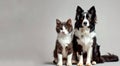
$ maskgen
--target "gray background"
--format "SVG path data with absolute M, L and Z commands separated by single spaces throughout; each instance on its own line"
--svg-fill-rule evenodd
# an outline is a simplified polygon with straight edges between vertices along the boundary
M 83 9 L 87 10 L 93 5 L 95 5 L 97 13 L 97 22 L 96 30 L 97 34 L 98 42 L 101 46 L 101 50 L 102 54 L 106 54 L 109 52 L 116 54 L 119 56 L 120 56 L 120 15 L 120 0 L 0 0 L 0 66 L 44 66 L 42 65 L 49 66 L 53 66 L 53 64 L 51 63 L 53 59 L 53 50 L 55 45 L 56 35 L 55 27 L 56 21 L 55 23 L 56 18 L 60 19 L 61 21 L 65 21 L 69 18 L 71 18 L 74 25 L 75 21 L 74 19 L 75 17 L 75 13 L 77 5 L 81 6 Z M 103 66 L 107 65 L 112 66 L 119 66 L 120 64 L 119 65 L 120 62 L 115 62 L 117 63 L 111 63 L 99 64 L 95 66 Z

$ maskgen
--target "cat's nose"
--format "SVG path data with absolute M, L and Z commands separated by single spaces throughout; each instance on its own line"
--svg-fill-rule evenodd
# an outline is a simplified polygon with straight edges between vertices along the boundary
M 65 34 L 65 32 L 60 32 L 63 34 Z

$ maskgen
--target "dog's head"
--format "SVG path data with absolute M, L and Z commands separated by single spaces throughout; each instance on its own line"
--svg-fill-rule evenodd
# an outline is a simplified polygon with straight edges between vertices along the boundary
M 96 17 L 96 11 L 94 6 L 92 6 L 87 12 L 83 12 L 85 11 L 79 6 L 77 6 L 76 13 L 75 21 L 76 19 L 75 28 L 77 28 L 79 31 L 79 28 L 86 28 L 84 27 L 89 28 L 90 28 L 90 31 L 93 31 L 95 29 Z

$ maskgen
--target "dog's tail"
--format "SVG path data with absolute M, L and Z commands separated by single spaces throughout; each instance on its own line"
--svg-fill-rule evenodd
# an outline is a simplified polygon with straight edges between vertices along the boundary
M 109 55 L 102 55 L 101 57 L 104 62 L 115 62 L 119 61 L 119 60 L 118 56 L 110 53 L 107 54 Z

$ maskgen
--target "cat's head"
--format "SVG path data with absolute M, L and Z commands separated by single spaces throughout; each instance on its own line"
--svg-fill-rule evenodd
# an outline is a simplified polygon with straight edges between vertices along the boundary
M 72 32 L 73 30 L 72 22 L 71 19 L 69 19 L 65 22 L 62 22 L 58 19 L 56 19 L 56 31 L 59 35 L 60 34 L 66 35 Z

